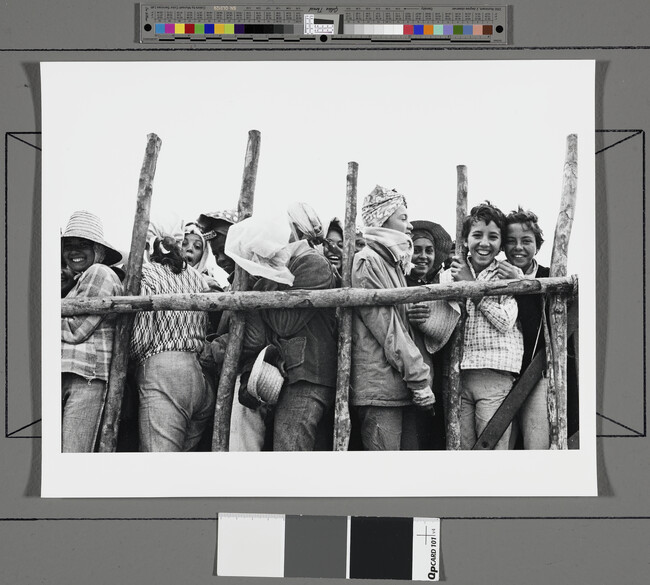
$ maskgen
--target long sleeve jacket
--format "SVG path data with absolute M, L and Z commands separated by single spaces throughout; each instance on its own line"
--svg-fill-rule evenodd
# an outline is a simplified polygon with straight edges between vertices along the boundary
M 353 319 L 351 388 L 351 404 L 358 406 L 403 406 L 412 404 L 411 391 L 430 385 L 430 371 L 411 335 L 405 305 L 389 306 L 371 306 L 355 308 Z M 388 253 L 380 244 L 371 243 L 355 255 L 352 272 L 352 286 L 370 289 L 380 289 L 406 287 L 405 278 Z

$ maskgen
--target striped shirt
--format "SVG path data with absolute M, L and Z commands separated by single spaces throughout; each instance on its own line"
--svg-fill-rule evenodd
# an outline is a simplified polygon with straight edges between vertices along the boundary
M 461 369 L 496 369 L 516 373 L 520 372 L 523 354 L 523 336 L 517 319 L 518 307 L 515 298 L 509 295 L 483 297 L 478 303 L 466 298 L 467 317 L 465 327 Z M 470 262 L 468 264 L 477 281 L 493 281 L 499 279 L 497 272 L 498 263 L 495 259 L 489 266 L 476 275 Z M 454 282 L 451 271 L 447 270 L 441 275 L 440 283 Z
M 61 371 L 80 375 L 88 380 L 98 379 L 108 381 L 114 334 L 114 317 L 110 315 L 80 315 L 61 319 L 61 353 L 62 357 Z M 65 297 L 69 299 L 74 298 L 120 295 L 123 291 L 121 282 L 113 270 L 102 264 L 93 264 L 80 275 L 75 285 Z
M 153 355 L 167 351 L 200 352 L 203 346 L 207 325 L 207 313 L 199 311 L 144 311 L 136 313 L 131 341 L 131 356 L 140 364 Z M 193 268 L 189 266 L 179 274 L 175 274 L 166 266 L 156 263 L 143 265 L 140 295 L 180 293 L 198 293 L 208 289 L 207 284 L 201 274 Z

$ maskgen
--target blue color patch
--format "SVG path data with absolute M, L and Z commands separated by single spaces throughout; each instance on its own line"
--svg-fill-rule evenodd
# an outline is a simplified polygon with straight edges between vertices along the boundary
M 414 25 L 414 30 L 413 34 L 416 35 L 423 35 L 424 33 L 424 25 Z
M 165 34 L 165 23 L 156 23 L 155 26 L 155 33 L 158 34 Z
M 463 34 L 466 35 L 472 35 L 473 33 L 473 25 L 463 25 Z
M 204 34 L 214 34 L 214 25 L 212 22 L 211 24 L 207 23 L 204 26 Z

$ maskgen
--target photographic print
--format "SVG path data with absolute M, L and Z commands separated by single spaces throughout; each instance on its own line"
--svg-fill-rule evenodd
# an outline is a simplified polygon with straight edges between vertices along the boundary
M 594 61 L 362 61 L 294 61 L 42 63 L 43 175 L 42 200 L 43 497 L 283 496 L 596 496 L 595 343 Z M 57 270 L 62 290 L 56 296 Z

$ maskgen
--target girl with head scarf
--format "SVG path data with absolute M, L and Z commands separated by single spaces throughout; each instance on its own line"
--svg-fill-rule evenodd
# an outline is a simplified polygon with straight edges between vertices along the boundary
M 207 313 L 199 311 L 144 311 L 136 313 L 131 340 L 131 356 L 136 363 L 136 381 L 139 397 L 140 451 L 167 452 L 193 450 L 197 445 L 214 411 L 215 393 L 213 384 L 206 381 L 199 359 L 206 335 Z M 163 233 L 157 233 L 152 241 L 150 263 L 143 266 L 140 295 L 179 293 L 196 293 L 206 291 L 207 285 L 202 275 L 188 264 L 175 238 Z
M 80 315 L 61 319 L 62 367 L 62 452 L 92 452 L 97 438 L 112 356 L 114 317 L 110 315 Z M 66 281 L 66 298 L 82 298 L 119 295 L 123 292 L 119 278 L 108 266 L 121 260 L 121 254 L 104 240 L 102 220 L 97 216 L 87 211 L 78 211 L 73 213 L 61 238 L 62 256 L 66 268 L 62 270 L 62 294 L 64 290 L 64 274 Z
M 257 342 L 257 352 L 269 342 L 279 348 L 286 379 L 274 409 L 273 432 L 273 449 L 277 451 L 306 451 L 331 449 L 333 436 L 333 414 L 337 368 L 337 329 L 334 309 L 294 308 L 266 310 L 247 314 L 247 336 L 250 331 L 263 331 L 263 338 Z M 255 283 L 254 290 L 321 290 L 335 287 L 337 280 L 335 272 L 322 253 L 314 248 L 324 240 L 323 225 L 314 210 L 306 203 L 296 203 L 288 209 L 289 236 L 286 231 L 281 238 L 268 237 L 267 232 L 273 231 L 272 225 L 258 225 L 254 216 L 233 227 L 229 233 L 226 249 L 239 265 L 250 273 L 262 277 Z M 250 408 L 256 408 L 259 403 L 242 391 L 239 402 Z
M 333 418 L 336 387 L 337 361 L 337 331 L 335 309 L 289 309 L 285 310 L 265 311 L 262 316 L 271 336 L 280 349 L 287 375 L 286 382 L 275 408 L 273 440 L 274 451 L 306 451 L 331 449 L 333 440 Z M 337 287 L 337 275 L 323 255 L 314 248 L 323 242 L 325 235 L 323 226 L 315 211 L 305 203 L 297 203 L 289 207 L 288 214 L 292 235 L 291 254 L 286 266 L 293 277 L 292 290 L 319 290 Z
M 223 291 L 211 273 L 207 265 L 209 258 L 210 252 L 208 244 L 198 224 L 194 222 L 190 222 L 184 225 L 183 232 L 183 237 L 181 245 L 181 250 L 183 255 L 189 266 L 190 266 L 202 274 L 209 287 L 210 290 Z
M 340 220 L 335 217 L 330 221 L 325 240 L 323 243 L 324 253 L 325 256 L 332 266 L 340 273 L 342 267 L 343 245 L 343 228 Z
M 412 337 L 405 305 L 356 307 L 354 312 L 350 401 L 359 416 L 362 443 L 365 450 L 394 450 L 418 448 L 414 419 L 414 408 L 431 409 L 435 400 L 431 387 L 431 373 Z M 405 197 L 396 191 L 378 186 L 363 200 L 362 215 L 365 226 L 364 234 L 367 244 L 354 258 L 352 272 L 352 286 L 373 289 L 406 287 L 406 276 L 410 271 L 413 246 L 410 236 L 413 227 L 409 221 Z

